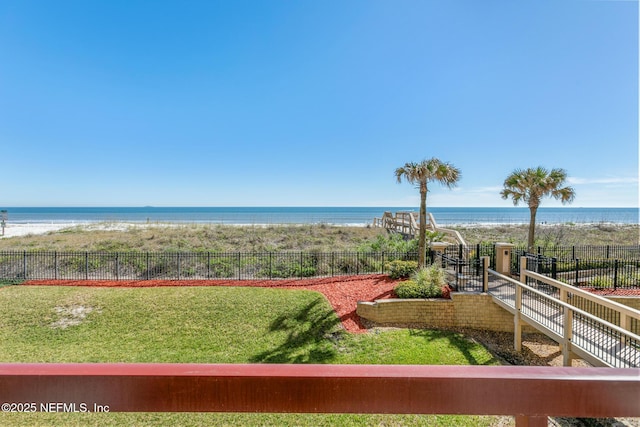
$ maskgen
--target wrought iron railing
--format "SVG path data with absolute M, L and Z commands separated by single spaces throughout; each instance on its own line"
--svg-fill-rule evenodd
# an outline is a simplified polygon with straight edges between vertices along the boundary
M 530 270 L 574 286 L 602 289 L 611 289 L 640 288 L 640 260 L 636 259 L 560 259 L 537 254 L 527 254 L 527 265 Z
M 235 252 L 228 253 L 212 252 L 60 252 L 23 251 L 19 252 L 0 252 L 0 280 L 33 280 L 50 279 L 73 280 L 175 280 L 224 279 L 231 280 L 301 278 L 385 273 L 388 262 L 396 260 L 417 260 L 417 253 L 389 252 L 258 252 L 251 253 Z

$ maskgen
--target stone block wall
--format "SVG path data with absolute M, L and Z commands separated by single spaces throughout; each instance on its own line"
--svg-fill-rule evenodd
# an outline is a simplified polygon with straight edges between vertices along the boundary
M 471 293 L 452 293 L 451 300 L 437 299 L 394 299 L 380 300 L 373 302 L 358 302 L 357 314 L 361 317 L 379 324 L 418 324 L 428 327 L 449 329 L 460 328 L 468 328 L 506 332 L 514 332 L 514 316 L 493 302 L 492 297 L 487 294 Z M 523 332 L 535 332 L 532 327 L 524 326 Z

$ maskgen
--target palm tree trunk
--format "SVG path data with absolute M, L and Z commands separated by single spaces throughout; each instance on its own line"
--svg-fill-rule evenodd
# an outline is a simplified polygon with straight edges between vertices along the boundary
M 536 219 L 537 207 L 530 207 L 530 221 L 528 235 L 528 249 L 527 249 L 529 253 L 533 253 L 534 249 L 535 239 L 535 231 Z
M 421 186 L 420 191 L 420 201 L 419 224 L 419 268 L 426 267 L 426 203 L 427 189 Z

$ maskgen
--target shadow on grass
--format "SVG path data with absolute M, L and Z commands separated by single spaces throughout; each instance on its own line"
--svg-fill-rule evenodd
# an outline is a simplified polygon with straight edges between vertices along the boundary
M 18 285 L 24 283 L 24 280 L 20 279 L 0 279 L 0 287 Z
M 492 353 L 490 360 L 484 359 L 480 360 L 474 355 L 473 350 L 479 347 L 485 348 L 484 346 L 476 341 L 468 338 L 463 335 L 462 334 L 450 331 L 436 330 L 410 329 L 410 335 L 413 336 L 421 337 L 428 341 L 445 340 L 447 341 L 448 345 L 457 349 L 464 357 L 469 365 L 489 365 L 496 364 L 498 361 Z
M 252 363 L 326 363 L 332 360 L 336 355 L 335 340 L 340 339 L 341 332 L 335 327 L 341 322 L 333 310 L 326 307 L 322 299 L 318 298 L 302 308 L 296 313 L 280 316 L 272 322 L 269 329 L 270 333 L 280 333 L 284 331 L 287 335 L 285 341 L 277 347 L 257 354 L 250 359 Z

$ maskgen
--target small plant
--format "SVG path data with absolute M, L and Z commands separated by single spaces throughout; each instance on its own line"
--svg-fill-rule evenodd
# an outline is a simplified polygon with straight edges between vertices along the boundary
M 409 280 L 409 281 L 404 282 L 395 287 L 394 291 L 398 298 L 405 299 L 423 298 L 427 298 L 422 291 L 422 289 L 413 281 Z
M 592 278 L 589 283 L 592 287 L 597 288 L 613 288 L 614 284 L 614 280 L 610 277 L 604 276 L 597 276 L 593 278 Z
M 429 293 L 441 293 L 442 287 L 446 286 L 446 275 L 444 269 L 437 264 L 433 264 L 415 272 L 411 278 L 420 286 L 427 288 Z
M 360 252 L 385 252 L 400 253 L 417 252 L 418 248 L 418 243 L 417 239 L 405 239 L 401 234 L 392 234 L 387 236 L 383 235 L 379 235 L 374 239 L 370 241 L 367 241 L 359 245 L 357 249 Z
M 410 280 L 399 284 L 394 290 L 396 294 L 399 298 L 441 298 L 443 295 L 443 290 L 446 285 L 446 278 L 444 270 L 436 264 L 432 264 L 431 266 L 423 268 L 413 273 Z
M 416 261 L 408 261 L 396 260 L 387 263 L 385 267 L 389 273 L 390 278 L 395 279 L 408 278 L 417 270 L 418 264 Z

